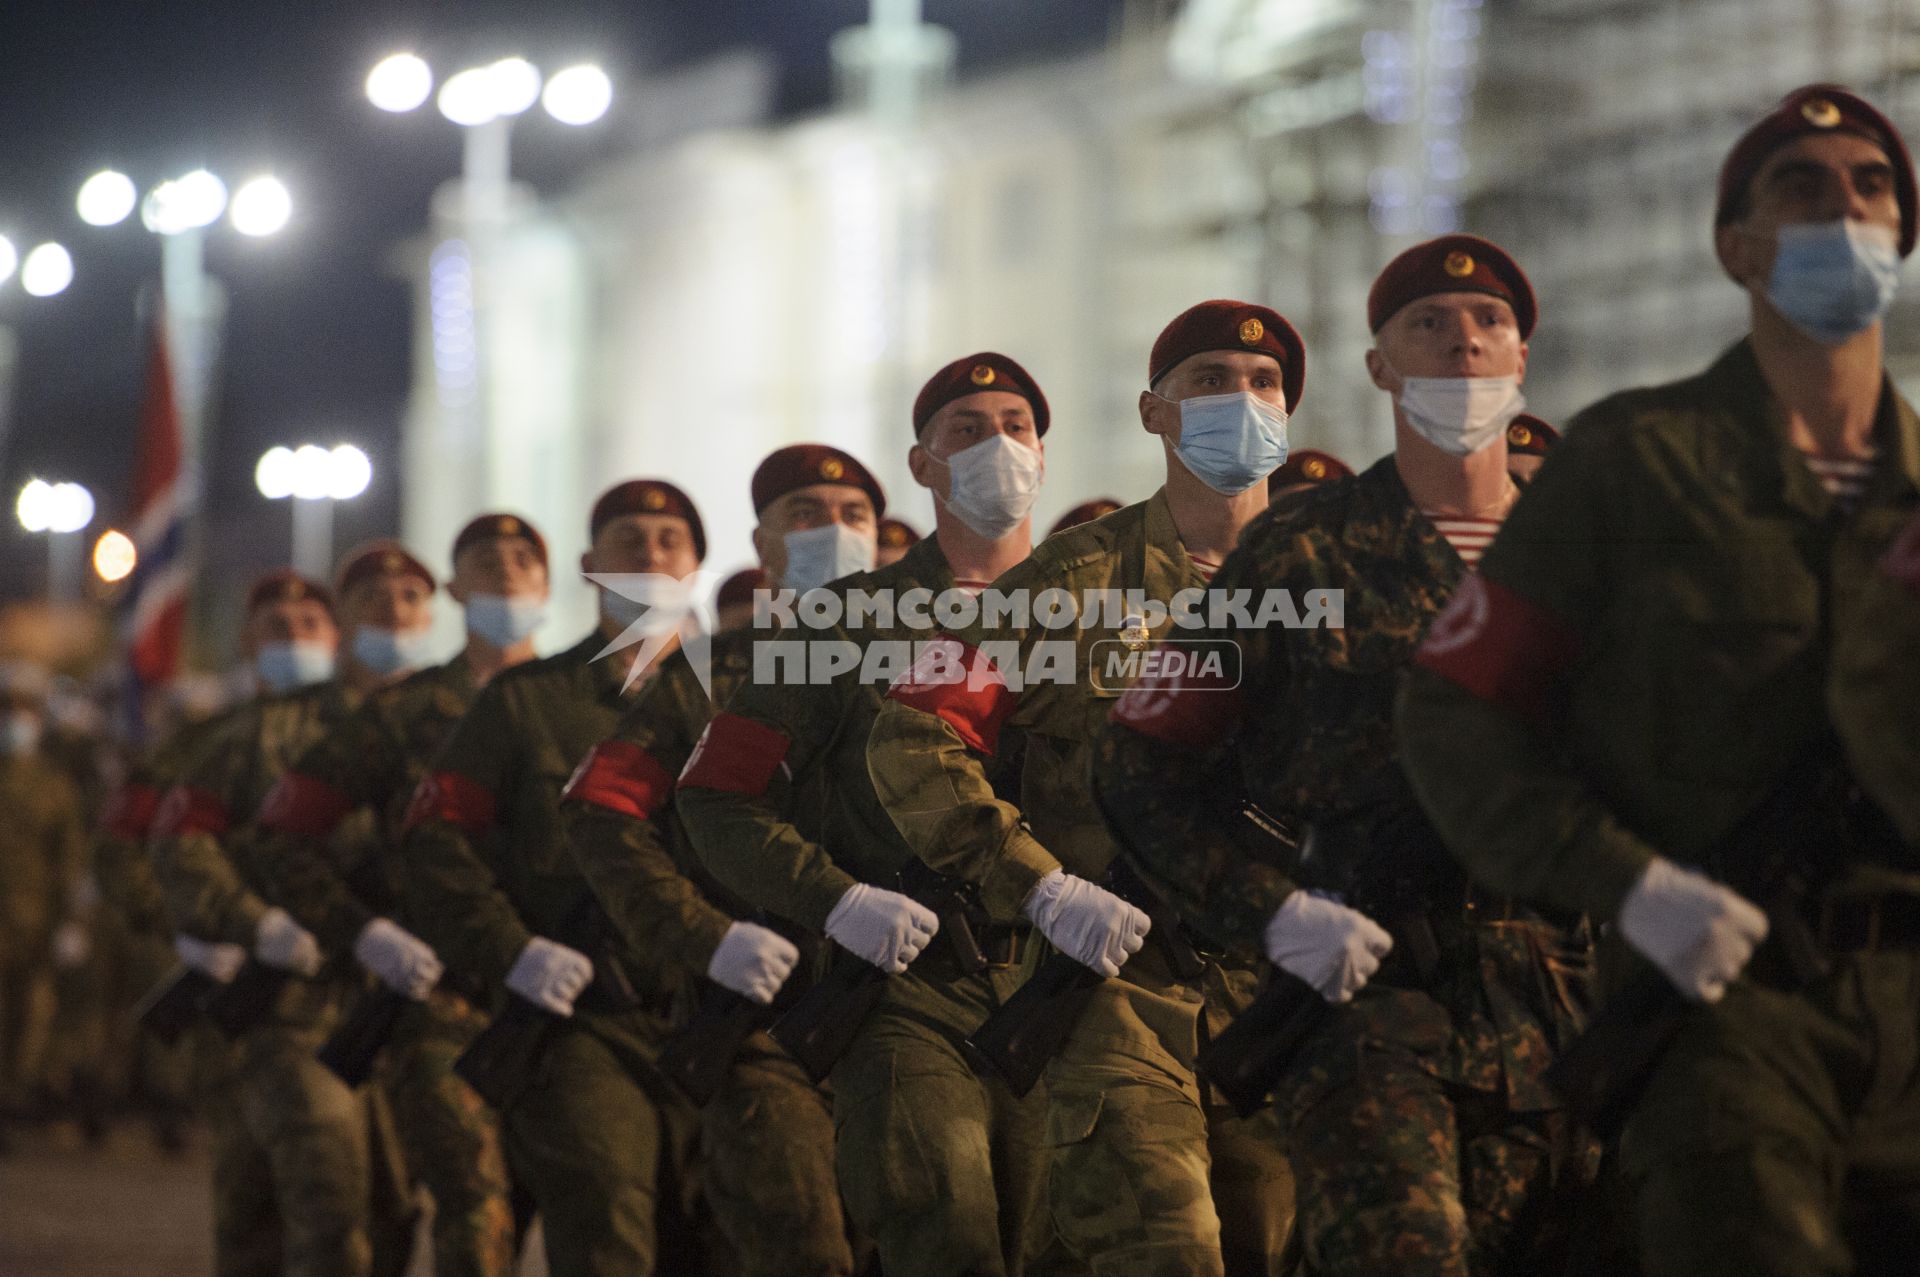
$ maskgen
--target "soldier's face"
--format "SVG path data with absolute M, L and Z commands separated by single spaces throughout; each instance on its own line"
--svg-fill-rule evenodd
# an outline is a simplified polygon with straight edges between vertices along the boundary
M 782 581 L 787 565 L 785 537 L 788 533 L 837 524 L 868 536 L 876 535 L 877 518 L 871 498 L 863 488 L 844 484 L 823 483 L 793 490 L 766 506 L 752 536 L 763 569 L 770 581 Z
M 402 572 L 380 572 L 357 583 L 342 599 L 343 616 L 349 630 L 365 626 L 399 632 L 408 632 L 426 629 L 431 625 L 432 589 L 415 574 Z
M 522 536 L 486 538 L 465 547 L 455 562 L 453 576 L 448 586 L 448 593 L 464 606 L 474 594 L 485 594 L 508 597 L 535 597 L 545 600 L 549 594 L 549 573 L 532 544 Z
M 264 644 L 275 642 L 307 642 L 338 650 L 339 629 L 329 611 L 316 600 L 303 599 L 296 601 L 278 601 L 255 608 L 249 616 L 245 631 L 245 647 L 249 659 Z
M 956 454 L 998 434 L 1044 454 L 1044 443 L 1039 437 L 1029 401 L 1020 395 L 1005 391 L 985 391 L 962 397 L 942 407 L 929 421 L 909 454 L 909 469 L 917 483 L 943 496 L 951 491 L 951 471 L 946 462 Z
M 1389 318 L 1376 335 L 1375 346 L 1366 353 L 1367 367 L 1376 387 L 1397 395 L 1405 378 L 1524 377 L 1528 348 L 1520 335 L 1514 311 L 1506 301 L 1479 292 L 1444 293 L 1416 299 Z
M 698 569 L 699 561 L 688 522 L 679 515 L 635 513 L 609 520 L 594 538 L 593 545 L 582 557 L 583 572 L 628 574 L 653 573 L 684 580 Z
M 1780 226 L 1848 220 L 1878 225 L 1898 233 L 1901 221 L 1892 165 L 1883 149 L 1867 139 L 1853 134 L 1829 133 L 1800 137 L 1773 152 L 1750 181 L 1746 215 L 1720 229 L 1715 240 L 1723 264 L 1734 278 L 1751 287 L 1764 288 L 1771 275 Z
M 1246 392 L 1284 409 L 1285 403 L 1281 364 L 1270 354 L 1244 351 L 1214 351 L 1192 355 L 1164 374 L 1155 387 L 1142 393 L 1139 402 L 1141 421 L 1148 433 L 1160 436 L 1170 444 L 1178 444 L 1180 437 L 1179 401 L 1188 398 Z

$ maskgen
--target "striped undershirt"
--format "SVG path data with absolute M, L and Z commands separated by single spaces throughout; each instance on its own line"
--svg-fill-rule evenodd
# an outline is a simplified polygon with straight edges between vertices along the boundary
M 963 578 L 954 578 L 953 587 L 970 595 L 976 596 L 984 590 L 991 583 L 987 581 Z
M 1210 581 L 1220 566 L 1219 562 L 1204 559 L 1189 552 L 1189 560 L 1204 580 Z
M 1473 518 L 1444 515 L 1427 511 L 1422 511 L 1468 567 L 1475 567 L 1502 524 L 1499 518 Z
M 1802 455 L 1811 471 L 1842 510 L 1851 511 L 1859 504 L 1871 479 L 1878 452 L 1872 449 L 1865 457 L 1827 457 L 1804 451 Z

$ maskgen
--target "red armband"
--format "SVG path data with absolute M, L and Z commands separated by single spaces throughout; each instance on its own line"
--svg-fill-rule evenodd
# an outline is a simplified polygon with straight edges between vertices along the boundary
M 197 833 L 218 837 L 226 833 L 231 823 L 227 806 L 209 790 L 178 785 L 169 790 L 159 805 L 153 820 L 152 835 L 156 837 L 182 837 Z
M 911 668 L 891 685 L 887 698 L 934 715 L 948 723 L 968 746 L 987 755 L 996 753 L 999 733 L 1018 702 L 999 672 L 979 650 L 951 638 L 942 638 L 926 643 Z
M 1159 675 L 1133 684 L 1116 702 L 1108 719 L 1158 741 L 1200 749 L 1215 744 L 1233 731 L 1241 718 L 1243 703 L 1240 687 L 1222 672 L 1203 675 L 1186 668 L 1176 675 Z
M 611 738 L 595 746 L 582 761 L 562 791 L 561 800 L 584 802 L 639 819 L 650 819 L 669 801 L 675 780 L 649 752 L 630 742 Z
M 144 840 L 152 827 L 163 796 L 157 787 L 145 783 L 129 782 L 121 786 L 109 801 L 101 817 L 101 830 L 108 837 L 131 841 Z
M 1881 571 L 1916 594 L 1920 594 L 1920 516 L 1916 516 L 1907 523 L 1881 560 Z
M 753 797 L 764 795 L 775 771 L 781 766 L 790 747 L 790 739 L 776 729 L 738 715 L 721 712 L 709 722 L 681 774 L 680 785 L 710 789 Z
M 493 827 L 496 815 L 496 802 L 492 793 L 477 781 L 458 772 L 438 772 L 427 777 L 417 788 L 409 805 L 403 826 L 408 831 L 425 822 L 443 821 L 454 826 L 470 837 L 479 837 Z
M 318 777 L 291 771 L 282 776 L 263 800 L 257 821 L 264 829 L 322 839 L 330 834 L 354 808 L 353 800 L 342 790 Z
M 1521 595 L 1475 572 L 1468 575 L 1448 604 L 1432 622 L 1415 657 L 1416 664 L 1443 677 L 1478 698 L 1534 720 L 1544 714 L 1552 690 L 1579 655 L 1580 640 L 1573 628 Z

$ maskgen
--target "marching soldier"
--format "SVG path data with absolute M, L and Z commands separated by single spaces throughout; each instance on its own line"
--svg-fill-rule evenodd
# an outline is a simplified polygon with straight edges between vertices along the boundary
M 702 867 L 687 839 L 676 778 L 699 748 L 704 764 L 686 775 L 735 774 L 723 751 L 704 735 L 715 712 L 746 682 L 753 666 L 755 637 L 768 631 L 750 625 L 722 633 L 696 649 L 698 666 L 683 648 L 637 696 L 612 736 L 595 747 L 564 791 L 562 809 L 574 855 L 613 922 L 635 947 L 651 955 L 647 970 L 665 995 L 691 1002 L 706 979 L 756 1003 L 770 1004 L 802 957 L 781 933 L 746 917 L 754 911 Z M 834 1174 L 835 1121 L 826 1097 L 794 1060 L 762 1033 L 750 1036 L 702 1109 L 705 1194 L 747 1277 L 847 1277 L 854 1265 Z M 754 537 L 767 578 L 796 593 L 816 588 L 846 565 L 839 552 L 823 557 L 807 548 L 828 541 L 871 566 L 876 521 L 886 506 L 880 485 L 856 458 L 825 445 L 799 444 L 776 450 L 757 467 L 750 486 L 758 522 Z M 818 807 L 817 784 L 807 790 Z
M 893 888 L 911 855 L 875 797 L 866 762 L 867 738 L 886 683 L 861 676 L 874 645 L 905 647 L 917 636 L 897 614 L 892 625 L 844 623 L 810 637 L 859 649 L 860 662 L 830 680 L 744 678 L 700 738 L 700 762 L 683 774 L 674 802 L 705 867 L 753 904 L 833 939 L 859 958 L 893 972 L 882 1000 L 832 1073 L 839 1181 L 856 1225 L 877 1243 L 881 1264 L 892 1277 L 1021 1273 L 1043 1186 L 1040 1096 L 1018 1101 L 1003 1084 L 974 1072 L 958 1045 L 1018 983 L 1026 926 L 982 925 L 978 938 L 993 965 L 983 973 L 962 972 L 941 943 L 917 958 L 891 947 L 928 921 L 925 910 Z M 977 591 L 1030 551 L 1030 507 L 1039 489 L 1049 414 L 1045 397 L 1026 369 L 1003 355 L 986 351 L 948 364 L 929 380 L 915 401 L 912 474 L 935 495 L 936 528 L 894 564 L 846 578 L 831 588 L 844 599 L 853 590 L 900 602 L 916 589 L 935 599 L 950 589 Z
M 1315 449 L 1290 450 L 1287 461 L 1271 476 L 1269 483 L 1270 506 L 1276 506 L 1292 495 L 1338 479 L 1351 478 L 1355 473 L 1351 467 L 1330 453 Z
M 740 569 L 724 580 L 717 589 L 714 598 L 716 632 L 726 632 L 750 624 L 753 617 L 755 592 L 766 587 L 767 583 L 764 572 L 758 567 Z
M 414 1002 L 395 1029 L 383 1078 L 411 1162 L 434 1196 L 433 1251 L 435 1272 L 443 1276 L 511 1273 L 515 1251 L 515 1224 L 497 1117 L 452 1070 L 453 1061 L 485 1024 L 486 990 L 438 979 L 442 968 L 432 950 L 399 919 L 397 840 L 406 805 L 438 749 L 493 675 L 534 658 L 532 633 L 543 618 L 549 595 L 547 545 L 535 527 L 512 514 L 486 514 L 469 521 L 453 541 L 448 592 L 465 610 L 467 641 L 459 656 L 373 692 L 348 719 L 305 751 L 263 800 L 257 819 L 264 862 L 273 867 L 281 902 L 329 953 L 352 953 L 374 979 Z M 370 843 L 337 837 L 358 812 L 373 813 L 380 835 Z M 367 858 L 354 864 L 336 858 L 356 851 Z
M 1030 601 L 1030 623 L 978 623 L 928 645 L 921 664 L 894 684 L 876 714 L 867 756 L 875 793 L 908 846 L 932 868 L 978 884 L 990 915 L 1003 922 L 1025 918 L 1060 952 L 1105 977 L 1046 1075 L 1051 1245 L 1035 1270 L 1066 1261 L 1107 1272 L 1220 1273 L 1223 1243 L 1237 1271 L 1264 1272 L 1277 1263 L 1291 1219 L 1291 1181 L 1276 1142 L 1258 1131 L 1270 1118 L 1241 1123 L 1205 1103 L 1193 1069 L 1198 1039 L 1251 999 L 1255 975 L 1249 962 L 1202 963 L 1181 935 L 1148 936 L 1148 914 L 1098 883 L 1115 857 L 1115 844 L 1087 789 L 1088 756 L 1097 724 L 1128 680 L 1097 652 L 1144 649 L 1172 632 L 1167 606 L 1182 590 L 1201 590 L 1249 523 L 1267 508 L 1266 480 L 1286 456 L 1285 424 L 1304 383 L 1304 349 L 1288 322 L 1266 306 L 1209 300 L 1174 318 L 1153 346 L 1139 408 L 1143 428 L 1162 442 L 1168 481 L 1153 497 L 1050 538 L 992 584 L 992 595 Z M 1081 616 L 1068 628 L 1045 628 L 1040 620 L 1049 591 L 1122 602 L 1124 615 Z M 1004 779 L 1017 802 L 999 796 L 992 781 L 1017 758 L 1018 775 Z
M 1516 412 L 1537 308 L 1526 276 L 1503 250 L 1477 237 L 1452 234 L 1409 249 L 1384 268 L 1369 294 L 1369 375 L 1395 401 L 1396 451 L 1356 477 L 1328 482 L 1294 498 L 1284 517 L 1257 523 L 1215 579 L 1216 587 L 1310 606 L 1315 591 L 1341 590 L 1344 624 L 1243 624 L 1218 631 L 1237 643 L 1241 669 L 1155 680 L 1121 698 L 1094 765 L 1095 788 L 1131 853 L 1188 906 L 1190 922 L 1219 944 L 1258 952 L 1344 1010 L 1319 1020 L 1275 1090 L 1294 1170 L 1305 1259 L 1316 1274 L 1548 1272 L 1586 1159 L 1541 1075 L 1555 1048 L 1579 1023 L 1588 950 L 1579 927 L 1472 890 L 1422 820 L 1400 773 L 1391 720 L 1393 691 L 1427 624 L 1461 583 L 1519 492 L 1506 473 L 1506 428 Z M 1243 838 L 1241 799 L 1315 832 L 1303 865 Z
M 621 646 L 633 625 L 658 638 L 651 613 L 685 608 L 675 589 L 636 600 L 601 583 L 599 623 L 569 650 L 502 671 L 483 687 L 441 748 L 410 804 L 400 856 L 403 912 L 461 985 L 492 994 L 500 989 L 560 1020 L 519 1094 L 500 1115 L 511 1177 L 530 1191 L 544 1220 L 547 1259 L 555 1277 L 695 1271 L 691 1258 L 676 1249 L 689 1239 L 692 1111 L 667 1094 L 644 1087 L 673 1007 L 642 979 L 647 957 L 609 931 L 564 843 L 559 806 L 561 790 L 578 761 L 613 731 L 630 698 L 623 693 L 649 671 L 635 660 L 662 645 Z M 658 479 L 634 479 L 602 493 L 589 515 L 590 547 L 579 561 L 586 574 L 648 574 L 677 583 L 693 575 L 706 550 L 698 511 L 679 488 Z
M 1508 427 L 1507 438 L 1509 474 L 1523 487 L 1532 481 L 1551 448 L 1559 442 L 1559 434 L 1550 424 L 1530 413 L 1521 413 Z
M 902 520 L 888 516 L 879 522 L 877 534 L 876 566 L 885 567 L 896 562 L 907 553 L 910 548 L 921 540 L 920 534 Z
M 1831 738 L 1825 700 L 1835 638 L 1864 625 L 1862 589 L 1917 501 L 1920 422 L 1882 369 L 1882 317 L 1916 232 L 1911 158 L 1893 124 L 1854 93 L 1822 84 L 1796 90 L 1737 141 L 1720 174 L 1715 243 L 1720 263 L 1749 296 L 1751 332 L 1701 374 L 1666 386 L 1618 393 L 1580 414 L 1488 555 L 1427 636 L 1400 711 L 1408 766 L 1424 803 L 1457 855 L 1488 885 L 1606 921 L 1695 1008 L 1650 1072 L 1622 1135 L 1621 1165 L 1634 1186 L 1641 1259 L 1648 1274 L 1819 1274 L 1909 1267 L 1920 1188 L 1920 1093 L 1912 1084 L 1920 970 L 1920 862 L 1853 791 Z M 1768 845 L 1805 818 L 1826 831 L 1817 845 Z M 1913 700 L 1888 706 L 1911 731 Z M 1765 829 L 1744 819 L 1765 804 Z

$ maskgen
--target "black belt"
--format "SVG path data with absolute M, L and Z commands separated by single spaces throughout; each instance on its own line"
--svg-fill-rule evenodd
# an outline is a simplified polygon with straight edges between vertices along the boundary
M 1890 893 L 1881 895 L 1828 897 L 1819 903 L 1815 919 L 1815 934 L 1821 947 L 1837 953 L 1920 949 L 1920 896 L 1902 893 Z
M 1025 924 L 1005 923 L 990 923 L 978 933 L 976 937 L 990 969 L 1005 969 L 1019 966 L 1024 958 L 1026 948 L 1032 933 L 1031 927 Z

